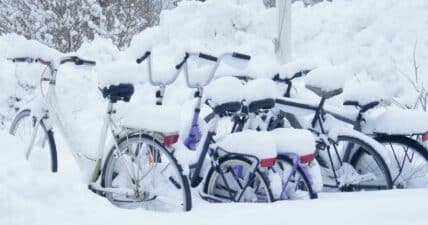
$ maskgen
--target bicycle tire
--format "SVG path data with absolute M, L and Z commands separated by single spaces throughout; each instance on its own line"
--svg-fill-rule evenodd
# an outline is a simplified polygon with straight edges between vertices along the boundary
M 47 140 L 49 144 L 49 148 L 51 163 L 51 171 L 55 174 L 58 170 L 58 161 L 57 150 L 53 131 L 51 130 L 47 130 L 45 125 L 44 124 L 43 120 L 40 120 L 40 125 L 42 129 L 47 137 Z M 22 121 L 26 118 L 30 117 L 31 115 L 31 110 L 29 109 L 24 109 L 17 114 L 13 120 L 9 129 L 9 133 L 14 136 L 15 136 L 18 128 Z M 35 125 L 35 119 L 32 125 L 33 129 Z
M 219 161 L 218 168 L 211 167 L 208 172 L 204 183 L 204 187 L 203 189 L 204 193 L 211 195 L 214 195 L 213 190 L 213 185 L 216 186 L 216 182 L 218 177 L 222 177 L 217 175 L 219 175 L 219 174 L 217 170 L 230 161 L 239 161 L 250 166 L 251 164 L 251 160 L 243 156 L 237 155 L 228 155 L 230 156 L 225 156 L 220 158 Z M 260 182 L 262 186 L 264 186 L 266 193 L 266 202 L 273 202 L 274 198 L 272 192 L 270 188 L 270 183 L 268 179 L 265 174 L 261 172 L 258 168 L 256 168 L 255 173 L 256 177 L 258 177 Z M 229 191 L 233 191 L 231 190 L 226 190 Z
M 304 186 L 309 190 L 307 190 L 309 194 L 309 199 L 316 199 L 318 198 L 318 194 L 315 192 L 314 192 L 309 178 L 300 166 L 297 166 L 296 168 L 296 172 L 297 172 L 299 177 L 303 178 L 303 182 Z M 281 166 L 280 162 L 284 162 L 293 167 L 294 165 L 293 159 L 285 155 L 281 155 L 281 154 L 277 156 L 277 160 L 276 164 L 281 167 L 280 164 Z
M 425 168 L 428 168 L 428 151 L 426 147 L 419 142 L 409 137 L 401 135 L 391 135 L 379 134 L 375 136 L 375 138 L 379 143 L 383 144 L 387 147 L 391 147 L 392 149 L 392 144 L 400 145 L 406 147 L 406 151 L 411 150 L 421 157 L 421 159 L 425 161 Z M 396 183 L 400 180 L 399 177 L 394 174 L 393 176 L 393 180 L 394 186 L 400 188 L 404 188 L 404 186 Z M 412 157 L 408 159 L 411 164 L 411 161 L 414 156 L 412 154 Z M 392 164 L 391 166 L 390 164 L 390 169 L 392 170 Z M 428 180 L 428 175 L 427 177 L 427 182 Z M 392 150 L 390 149 L 388 148 L 388 150 Z M 407 156 L 407 151 L 406 154 Z
M 361 146 L 346 162 L 350 163 L 354 168 L 358 168 L 358 164 L 363 157 L 365 152 L 365 155 L 371 156 L 382 172 L 385 184 L 384 183 L 384 188 L 374 188 L 378 190 L 387 189 L 393 189 L 392 181 L 392 177 L 389 169 L 385 161 L 379 153 L 370 144 L 363 140 L 352 136 L 344 135 L 338 135 L 338 141 L 346 141 L 355 143 Z M 362 189 L 363 185 L 351 185 L 349 190 L 347 187 L 346 191 L 357 189 L 358 190 Z
M 167 157 L 175 168 L 176 171 L 181 181 L 181 185 L 178 189 L 182 189 L 183 193 L 183 198 L 182 211 L 190 211 L 192 207 L 192 203 L 190 187 L 189 182 L 187 178 L 183 173 L 183 169 L 177 161 L 175 157 L 155 138 L 146 134 L 136 134 L 121 138 L 118 142 L 118 146 L 122 146 L 122 143 L 129 142 L 130 140 L 137 139 L 142 143 L 149 143 L 156 147 L 161 153 L 163 155 Z M 113 178 L 109 178 L 114 176 L 113 171 L 111 167 L 113 165 L 115 156 L 115 146 L 109 152 L 107 156 L 103 165 L 101 180 L 101 186 L 105 188 L 113 188 L 111 182 Z M 128 207 L 127 205 L 113 200 L 112 194 L 108 193 L 103 193 L 108 200 L 114 205 L 121 207 Z M 156 163 L 161 161 L 155 160 Z M 149 148 L 152 150 L 154 148 Z

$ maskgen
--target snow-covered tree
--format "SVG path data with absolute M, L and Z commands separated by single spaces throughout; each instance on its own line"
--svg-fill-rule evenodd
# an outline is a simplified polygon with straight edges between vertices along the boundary
M 56 47 L 59 50 L 65 52 L 76 50 L 84 40 L 93 38 L 95 32 L 88 27 L 88 23 L 91 19 L 91 12 L 87 1 L 83 0 L 75 0 L 71 1 L 65 0 L 58 1 L 42 0 L 0 0 L 0 33 L 17 33 L 31 39 L 36 39 L 50 46 Z
M 9 33 L 16 33 L 24 36 L 29 39 L 34 39 L 42 42 L 63 52 L 73 51 L 79 48 L 84 41 L 93 39 L 96 34 L 110 38 L 120 47 L 127 46 L 130 42 L 133 36 L 148 27 L 153 26 L 158 24 L 161 10 L 174 8 L 180 0 L 59 0 L 55 1 L 49 0 L 0 0 L 0 34 Z

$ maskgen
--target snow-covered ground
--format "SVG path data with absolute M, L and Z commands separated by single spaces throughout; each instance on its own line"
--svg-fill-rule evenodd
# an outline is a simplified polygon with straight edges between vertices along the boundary
M 321 194 L 320 199 L 312 201 L 289 201 L 270 204 L 210 204 L 200 200 L 194 192 L 194 209 L 188 213 L 169 214 L 148 212 L 143 210 L 125 210 L 112 207 L 108 201 L 89 192 L 83 183 L 77 166 L 60 137 L 58 138 L 59 154 L 59 174 L 51 174 L 46 170 L 49 166 L 25 162 L 21 145 L 6 135 L 1 129 L 7 128 L 15 111 L 8 106 L 23 107 L 41 92 L 36 88 L 43 67 L 36 65 L 15 65 L 3 59 L 18 54 L 56 54 L 44 48 L 28 47 L 28 42 L 15 35 L 0 36 L 0 123 L 0 144 L 0 224 L 10 225 L 35 224 L 47 225 L 56 224 L 138 224 L 258 224 L 262 223 L 283 224 L 428 224 L 425 214 L 428 200 L 428 189 L 400 190 L 360 193 L 335 193 Z M 275 9 L 265 9 L 260 0 L 239 1 L 213 0 L 205 3 L 184 1 L 177 9 L 163 12 L 160 26 L 148 29 L 135 37 L 129 49 L 119 52 L 110 41 L 97 37 L 93 42 L 84 44 L 77 54 L 97 61 L 97 69 L 87 70 L 65 65 L 59 72 L 57 89 L 62 105 L 80 131 L 76 132 L 82 143 L 94 151 L 105 103 L 98 91 L 98 80 L 102 80 L 102 71 L 121 72 L 105 66 L 114 62 L 123 66 L 124 78 L 137 72 L 138 87 L 131 104 L 154 103 L 154 89 L 147 84 L 147 74 L 144 65 L 138 68 L 126 66 L 149 49 L 153 50 L 154 74 L 159 80 L 172 75 L 175 63 L 182 57 L 184 51 L 202 51 L 216 55 L 225 52 L 238 51 L 252 55 L 252 60 L 246 70 L 239 73 L 262 77 L 270 77 L 279 71 L 286 74 L 287 70 L 276 62 L 272 40 L 275 36 Z M 355 86 L 370 87 L 365 94 L 357 96 L 365 99 L 377 95 L 393 97 L 402 104 L 414 105 L 415 93 L 406 76 L 413 77 L 413 50 L 416 42 L 416 57 L 419 68 L 420 79 L 428 83 L 428 2 L 424 0 L 339 0 L 304 8 L 302 3 L 293 4 L 293 58 L 305 62 L 313 62 L 319 69 L 313 75 L 314 82 L 329 80 L 340 81 L 345 88 L 345 96 L 349 96 Z M 185 88 L 183 77 L 179 77 L 178 82 L 167 89 L 165 104 L 175 107 L 185 107 L 192 97 L 191 92 Z M 297 82 L 297 97 L 309 100 L 318 100 L 315 96 L 303 88 L 303 83 Z M 341 105 L 344 96 L 340 96 L 332 100 L 332 104 Z M 229 68 L 222 68 L 221 75 L 233 73 Z M 17 103 L 9 96 L 25 99 Z M 328 79 L 320 79 L 324 74 Z
M 318 200 L 285 201 L 268 204 L 221 204 L 205 202 L 199 198 L 196 191 L 193 192 L 194 206 L 192 212 L 182 213 L 163 213 L 149 212 L 142 209 L 127 210 L 114 207 L 105 199 L 90 192 L 82 182 L 78 169 L 71 154 L 65 151 L 60 152 L 60 165 L 58 174 L 49 173 L 46 169 L 39 168 L 26 161 L 20 148 L 21 144 L 4 132 L 0 132 L 0 140 L 3 145 L 0 161 L 0 225 L 20 225 L 24 224 L 41 225 L 47 225 L 60 224 L 64 225 L 87 224 L 95 225 L 108 224 L 181 224 L 185 225 L 202 224 L 210 225 L 227 224 L 234 224 L 253 225 L 265 223 L 272 224 L 311 224 L 328 225 L 335 224 L 342 225 L 416 224 L 421 225 L 426 224 L 427 220 L 425 216 L 428 199 L 428 189 L 418 189 L 352 193 L 322 193 Z

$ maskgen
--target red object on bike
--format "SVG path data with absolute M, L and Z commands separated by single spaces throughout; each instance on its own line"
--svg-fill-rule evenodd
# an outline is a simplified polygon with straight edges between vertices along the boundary
M 302 163 L 308 163 L 312 162 L 315 158 L 315 154 L 306 154 L 308 155 L 304 155 L 300 157 L 301 164 Z
M 178 141 L 179 136 L 178 134 L 174 134 L 174 135 L 165 136 L 163 140 L 163 144 L 169 147 L 170 146 Z
M 422 138 L 423 142 L 428 142 L 428 132 L 426 132 L 426 133 L 422 135 Z
M 270 167 L 274 166 L 276 162 L 276 158 L 270 158 L 266 159 L 262 159 L 261 162 L 261 167 Z

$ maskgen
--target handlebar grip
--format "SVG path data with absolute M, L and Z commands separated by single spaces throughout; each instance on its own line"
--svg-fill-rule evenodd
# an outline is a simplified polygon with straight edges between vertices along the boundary
M 151 52 L 150 51 L 146 51 L 146 53 L 142 56 L 136 60 L 137 64 L 139 64 L 145 60 L 145 59 L 151 55 Z
M 90 66 L 96 65 L 96 62 L 94 61 L 81 59 L 79 58 L 75 58 L 74 61 L 75 65 L 92 65 Z
M 251 56 L 245 54 L 234 52 L 232 53 L 232 57 L 240 59 L 249 61 L 251 58 Z
M 214 56 L 209 55 L 204 53 L 199 53 L 199 58 L 200 58 L 211 61 L 216 62 L 217 62 L 218 58 Z
M 276 73 L 272 79 L 272 80 L 276 82 L 280 82 L 283 80 L 280 78 L 280 74 L 278 72 L 277 75 Z
M 349 106 L 359 106 L 359 103 L 356 101 L 346 101 L 342 104 L 344 105 Z
M 10 60 L 13 62 L 24 62 L 31 63 L 35 61 L 33 58 L 27 57 L 18 57 L 9 59 Z
M 364 106 L 364 108 L 368 109 L 366 111 L 370 109 L 375 107 L 381 103 L 378 101 L 374 101 L 376 102 L 372 102 Z
M 181 69 L 181 68 L 186 62 L 190 55 L 189 56 L 189 52 L 188 54 L 186 51 L 185 56 L 182 61 L 178 64 L 177 63 L 176 67 L 177 70 Z
M 302 70 L 296 73 L 292 76 L 292 79 L 302 77 L 306 75 L 310 72 L 312 71 L 310 70 Z

